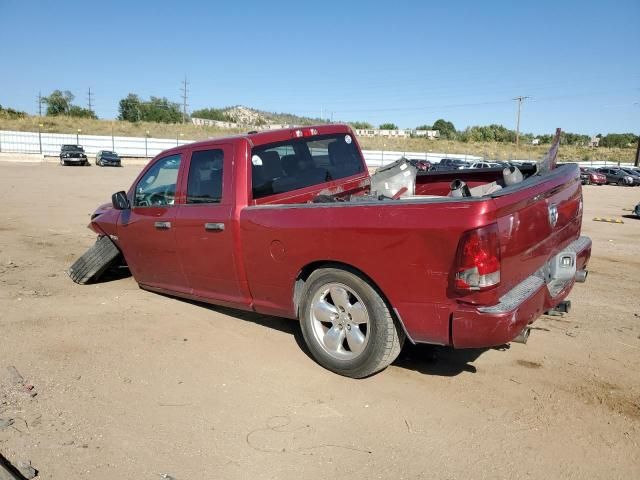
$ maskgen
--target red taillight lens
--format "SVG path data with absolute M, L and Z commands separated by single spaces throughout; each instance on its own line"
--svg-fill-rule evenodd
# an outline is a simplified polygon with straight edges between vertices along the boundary
M 460 290 L 473 291 L 488 289 L 497 286 L 500 281 L 500 248 L 497 224 L 493 224 L 464 233 L 458 249 L 455 282 L 455 287 Z

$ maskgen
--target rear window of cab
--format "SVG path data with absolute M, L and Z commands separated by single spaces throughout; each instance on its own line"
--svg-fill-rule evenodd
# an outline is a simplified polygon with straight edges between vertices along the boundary
M 251 153 L 252 187 L 253 198 L 258 199 L 348 177 L 364 171 L 364 164 L 351 134 L 333 134 L 310 137 L 297 138 L 285 141 L 253 148 Z

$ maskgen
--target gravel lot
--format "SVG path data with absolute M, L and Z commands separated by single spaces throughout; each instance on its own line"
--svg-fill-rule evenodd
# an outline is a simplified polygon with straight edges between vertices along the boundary
M 640 188 L 585 186 L 584 231 L 594 242 L 588 282 L 574 287 L 572 313 L 562 317 L 541 317 L 527 344 L 483 351 L 453 351 L 425 346 L 407 347 L 393 366 L 371 378 L 354 382 L 319 368 L 305 352 L 296 322 L 196 304 L 140 290 L 130 276 L 91 286 L 76 286 L 64 270 L 95 241 L 87 227 L 90 213 L 116 190 L 128 188 L 141 166 L 111 169 L 0 162 L 0 453 L 13 462 L 30 460 L 42 479 L 158 479 L 164 473 L 176 479 L 423 478 L 640 478 L 640 220 L 624 217 L 624 225 L 592 222 L 594 216 L 620 217 L 640 200 Z M 13 365 L 34 389 L 30 393 L 12 383 L 7 367 Z

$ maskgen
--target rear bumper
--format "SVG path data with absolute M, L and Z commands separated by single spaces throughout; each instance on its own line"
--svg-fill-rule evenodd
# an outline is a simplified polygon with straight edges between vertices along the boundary
M 557 285 L 547 285 L 542 269 L 523 281 L 502 297 L 498 304 L 490 307 L 480 307 L 468 305 L 462 305 L 453 313 L 451 329 L 453 344 L 457 348 L 477 348 L 501 345 L 512 341 L 524 328 L 535 320 L 546 311 L 558 305 L 570 292 L 576 280 L 571 280 L 562 286 L 559 290 Z M 564 249 L 576 251 L 576 262 L 578 270 L 585 269 L 591 254 L 591 238 L 582 236 Z

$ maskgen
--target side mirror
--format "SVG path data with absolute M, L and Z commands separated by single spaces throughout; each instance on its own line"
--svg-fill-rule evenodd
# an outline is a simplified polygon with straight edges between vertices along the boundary
M 112 195 L 112 204 L 114 209 L 119 210 L 126 210 L 130 209 L 130 204 L 125 192 L 120 190 Z

